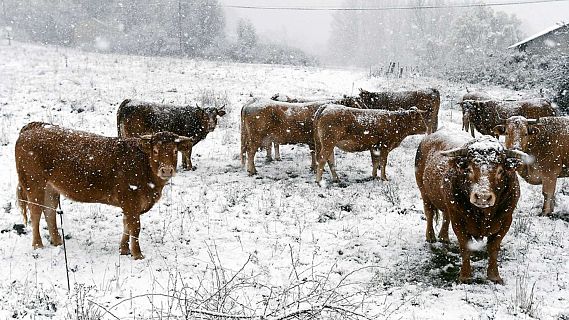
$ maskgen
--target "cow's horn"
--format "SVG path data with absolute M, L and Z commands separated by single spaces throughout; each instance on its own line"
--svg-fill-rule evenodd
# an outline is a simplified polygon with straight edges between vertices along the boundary
M 465 148 L 457 148 L 455 149 L 448 150 L 446 151 L 442 151 L 441 153 L 443 156 L 452 157 L 466 156 L 468 152 L 469 151 Z
M 534 125 L 539 123 L 539 118 L 537 119 L 527 119 L 528 126 L 529 125 Z
M 146 140 L 150 140 L 152 139 L 152 135 L 144 135 L 139 137 L 141 138 L 139 139 Z
M 193 143 L 195 141 L 192 138 L 185 136 L 180 135 L 176 140 L 176 142 L 185 142 L 189 141 Z

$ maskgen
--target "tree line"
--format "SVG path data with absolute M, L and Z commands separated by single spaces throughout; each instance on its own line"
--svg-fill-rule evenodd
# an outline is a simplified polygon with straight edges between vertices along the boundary
M 521 22 L 516 16 L 497 11 L 488 6 L 448 7 L 450 0 L 383 0 L 380 5 L 384 7 L 404 7 L 417 9 L 396 10 L 340 11 L 335 14 L 332 25 L 332 35 L 328 44 L 330 55 L 327 59 L 333 63 L 368 67 L 383 66 L 378 70 L 392 70 L 392 65 L 412 66 L 420 70 L 421 74 L 462 82 L 501 85 L 515 90 L 534 89 L 543 89 L 544 95 L 556 101 L 563 110 L 569 113 L 569 81 L 567 77 L 569 70 L 569 58 L 558 53 L 537 55 L 530 55 L 507 47 L 525 38 L 521 28 Z M 343 6 L 353 8 L 378 7 L 378 2 L 366 0 L 345 0 Z M 428 9 L 420 9 L 416 7 L 432 7 Z
M 237 39 L 229 39 L 225 31 L 225 16 L 217 0 L 16 0 L 2 0 L 3 13 L 0 17 L 1 24 L 8 27 L 9 37 L 17 40 L 75 47 L 96 51 L 146 55 L 167 55 L 193 57 L 202 57 L 212 59 L 228 59 L 236 61 L 264 63 L 279 63 L 303 65 L 312 65 L 316 63 L 316 59 L 298 49 L 259 41 L 254 26 L 247 20 L 240 21 L 237 27 Z

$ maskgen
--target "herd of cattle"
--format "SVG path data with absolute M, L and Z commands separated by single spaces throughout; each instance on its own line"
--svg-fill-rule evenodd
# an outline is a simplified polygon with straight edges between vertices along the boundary
M 314 101 L 275 96 L 270 99 L 253 98 L 241 108 L 241 161 L 251 176 L 257 173 L 254 158 L 258 149 L 265 149 L 267 160 L 271 160 L 274 147 L 276 160 L 280 159 L 279 144 L 307 144 L 312 156 L 311 168 L 316 174 L 316 183 L 321 183 L 324 167 L 327 162 L 334 182 L 338 180 L 334 156 L 335 146 L 347 152 L 371 151 L 372 176 L 376 177 L 380 167 L 380 180 L 387 180 L 385 169 L 389 152 L 398 146 L 409 135 L 426 133 L 417 150 L 415 161 L 416 181 L 422 197 L 427 220 L 426 241 L 436 242 L 432 219 L 442 211 L 443 223 L 438 237 L 441 242 L 449 242 L 448 230 L 450 222 L 458 240 L 462 258 L 459 280 L 467 283 L 471 278 L 469 241 L 486 237 L 489 256 L 487 276 L 492 282 L 503 283 L 498 271 L 497 260 L 500 244 L 510 226 L 520 193 L 516 172 L 530 184 L 542 184 L 544 198 L 542 214 L 547 215 L 553 211 L 556 180 L 569 175 L 569 117 L 562 117 L 557 108 L 545 99 L 518 101 L 499 101 L 482 92 L 467 93 L 459 100 L 463 113 L 463 128 L 473 136 L 461 131 L 437 130 L 440 95 L 436 89 L 399 92 L 369 92 L 361 89 L 358 96 Z M 225 109 L 167 105 L 125 100 L 117 110 L 118 137 L 108 137 L 33 121 L 22 128 L 15 146 L 15 157 L 19 183 L 16 195 L 26 223 L 29 211 L 33 234 L 32 247 L 43 247 L 39 226 L 42 211 L 46 220 L 52 245 L 60 245 L 62 240 L 57 229 L 56 212 L 61 194 L 75 201 L 107 204 L 122 208 L 124 229 L 120 243 L 120 254 L 131 254 L 134 259 L 143 259 L 139 243 L 140 215 L 150 210 L 159 199 L 164 186 L 176 172 L 178 151 L 182 153 L 182 168 L 194 170 L 191 160 L 192 147 L 213 131 L 217 124 L 217 118 L 226 114 Z M 505 134 L 505 146 L 496 138 Z M 484 135 L 474 139 L 474 129 Z

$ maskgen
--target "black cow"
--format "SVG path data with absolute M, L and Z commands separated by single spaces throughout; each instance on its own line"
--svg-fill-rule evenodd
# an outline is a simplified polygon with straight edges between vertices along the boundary
M 178 106 L 138 101 L 127 99 L 121 103 L 117 112 L 117 128 L 119 137 L 137 137 L 163 131 L 168 131 L 180 135 L 192 138 L 194 145 L 204 139 L 208 134 L 214 130 L 217 125 L 217 116 L 225 116 L 226 112 L 224 106 L 220 108 L 212 107 L 204 108 L 197 106 Z M 182 154 L 182 168 L 188 170 L 188 169 L 195 170 L 191 162 L 191 157 L 192 147 L 187 150 L 179 150 Z

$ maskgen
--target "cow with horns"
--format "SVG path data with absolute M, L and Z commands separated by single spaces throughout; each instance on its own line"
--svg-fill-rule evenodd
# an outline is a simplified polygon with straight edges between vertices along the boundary
M 530 119 L 520 116 L 515 116 L 507 119 L 504 124 L 495 127 L 496 134 L 506 135 L 505 144 L 507 148 L 524 151 L 532 157 L 532 162 L 523 165 L 517 170 L 521 177 L 529 183 L 535 185 L 541 184 L 544 198 L 541 215 L 548 215 L 554 211 L 554 195 L 556 188 L 557 179 L 561 177 L 569 177 L 569 117 L 548 117 L 537 119 Z
M 426 237 L 427 242 L 436 242 L 436 237 L 433 228 L 433 218 L 439 210 L 443 212 L 443 222 L 439 234 L 439 239 L 444 242 L 449 242 L 448 229 L 450 223 L 458 239 L 462 260 L 459 282 L 469 282 L 471 278 L 470 251 L 469 243 L 474 239 L 479 240 L 486 237 L 489 256 L 487 278 L 496 283 L 504 283 L 498 272 L 497 259 L 500 245 L 512 222 L 512 214 L 517 204 L 520 193 L 517 175 L 515 171 L 521 164 L 525 154 L 519 151 L 505 149 L 497 139 L 487 136 L 472 140 L 467 133 L 442 130 L 423 138 L 416 153 L 415 166 L 416 181 L 422 197 L 427 220 Z
M 520 115 L 529 118 L 536 118 L 554 116 L 559 116 L 561 113 L 557 106 L 552 104 L 548 99 L 537 98 L 535 99 L 512 101 L 504 101 L 488 100 L 482 101 L 466 100 L 462 101 L 462 106 L 464 111 L 468 116 L 467 122 L 470 127 L 475 129 L 483 135 L 489 135 L 497 137 L 494 127 L 498 125 L 503 124 L 504 120 L 512 116 Z M 470 130 L 473 137 L 474 137 L 474 131 Z

